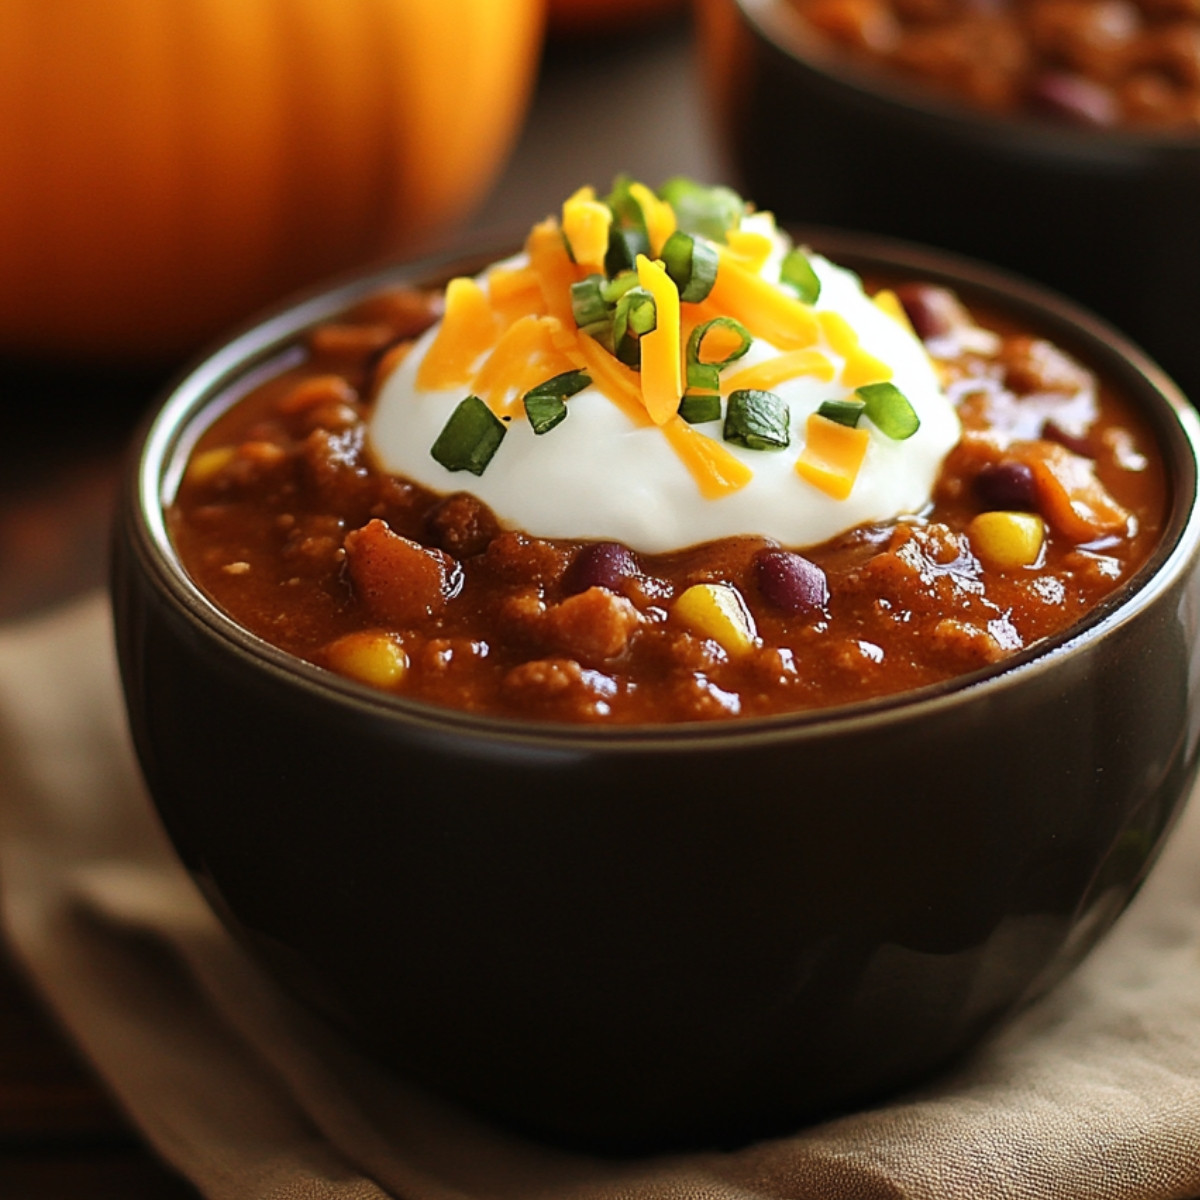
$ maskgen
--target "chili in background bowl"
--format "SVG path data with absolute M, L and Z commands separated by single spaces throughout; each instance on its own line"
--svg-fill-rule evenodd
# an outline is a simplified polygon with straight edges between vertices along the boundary
M 1045 283 L 1100 313 L 1150 352 L 1194 399 L 1200 396 L 1200 346 L 1193 328 L 1200 292 L 1200 131 L 1135 127 L 1088 128 L 1029 115 L 984 110 L 904 79 L 833 47 L 805 25 L 790 0 L 697 0 L 700 62 L 729 176 L 735 184 L 782 220 L 826 224 L 908 239 L 977 257 Z
M 1140 571 L 1078 624 L 996 666 L 918 692 L 825 711 L 713 723 L 604 727 L 475 715 L 380 692 L 287 655 L 235 624 L 187 576 L 164 518 L 198 434 L 235 399 L 301 351 L 305 334 L 390 282 L 439 283 L 497 258 L 411 264 L 350 282 L 269 318 L 212 354 L 173 389 L 137 441 L 116 526 L 113 587 L 117 644 L 133 738 L 151 795 L 181 858 L 231 929 L 286 986 L 407 1077 L 502 1123 L 557 1142 L 614 1152 L 739 1143 L 874 1101 L 943 1067 L 1076 965 L 1123 910 L 1152 865 L 1195 777 L 1200 566 L 1196 418 L 1168 380 L 1111 328 L 1051 294 L 971 262 L 884 241 L 813 229 L 808 244 L 859 272 L 940 283 L 1046 333 L 1122 391 L 1154 430 L 1170 479 L 1169 513 L 1160 545 Z

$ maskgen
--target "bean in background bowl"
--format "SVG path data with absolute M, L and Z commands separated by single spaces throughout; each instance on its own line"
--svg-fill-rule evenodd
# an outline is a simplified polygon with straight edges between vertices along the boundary
M 812 222 L 906 238 L 978 257 L 1054 287 L 1102 314 L 1149 351 L 1192 397 L 1200 393 L 1200 352 L 1190 316 L 1200 305 L 1200 137 L 1195 127 L 1083 127 L 1023 112 L 996 112 L 873 69 L 817 37 L 788 0 L 703 0 L 698 9 L 704 74 L 725 156 L 741 189 L 785 220 Z

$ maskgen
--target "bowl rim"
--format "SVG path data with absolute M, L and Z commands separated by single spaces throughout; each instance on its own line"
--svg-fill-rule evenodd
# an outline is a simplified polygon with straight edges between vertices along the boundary
M 1148 609 L 1200 560 L 1200 418 L 1173 382 L 1131 342 L 1093 313 L 1043 286 L 969 258 L 901 240 L 826 227 L 787 226 L 796 241 L 852 268 L 911 274 L 948 284 L 1081 346 L 1099 373 L 1124 385 L 1155 434 L 1171 477 L 1167 519 L 1158 545 L 1137 572 L 1066 629 L 992 665 L 921 688 L 844 705 L 763 716 L 647 724 L 582 723 L 490 715 L 434 705 L 370 687 L 290 654 L 245 629 L 210 600 L 187 574 L 171 540 L 166 515 L 192 445 L 211 421 L 264 379 L 304 353 L 298 341 L 306 331 L 384 286 L 443 282 L 454 274 L 477 271 L 512 252 L 512 242 L 490 240 L 355 273 L 291 299 L 246 324 L 177 377 L 146 415 L 132 443 L 117 525 L 154 586 L 192 626 L 242 661 L 299 691 L 378 719 L 392 719 L 451 736 L 564 751 L 694 749 L 697 742 L 721 746 L 860 734 L 877 726 L 939 713 L 968 699 L 985 701 L 1044 673 L 1115 633 Z
M 1173 128 L 1143 128 L 1120 125 L 1098 128 L 1054 122 L 1025 113 L 1004 113 L 973 106 L 899 77 L 852 54 L 841 55 L 821 40 L 787 0 L 727 0 L 760 39 L 790 60 L 863 98 L 965 130 L 977 138 L 982 131 L 996 141 L 1019 148 L 1023 158 L 1052 154 L 1117 163 L 1152 152 L 1200 154 L 1200 130 Z

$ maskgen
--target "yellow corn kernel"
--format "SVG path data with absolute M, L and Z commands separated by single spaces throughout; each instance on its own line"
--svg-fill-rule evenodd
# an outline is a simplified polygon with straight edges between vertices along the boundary
M 189 482 L 195 484 L 203 484 L 209 482 L 227 465 L 232 461 L 236 453 L 236 446 L 220 446 L 197 453 L 191 460 L 187 469 L 186 476 Z
M 395 635 L 377 631 L 360 631 L 343 636 L 329 645 L 325 652 L 326 663 L 331 669 L 363 683 L 379 688 L 393 688 L 403 677 L 409 666 L 408 656 L 399 638 Z
M 985 564 L 1002 569 L 1032 566 L 1038 561 L 1044 545 L 1045 529 L 1043 520 L 1039 515 L 1022 512 L 1002 511 L 989 511 L 977 515 L 968 525 L 967 532 L 973 550 Z
M 731 655 L 743 654 L 757 645 L 757 633 L 753 618 L 738 591 L 731 586 L 717 583 L 702 583 L 690 586 L 675 600 L 673 611 L 676 616 L 696 631 L 714 640 Z

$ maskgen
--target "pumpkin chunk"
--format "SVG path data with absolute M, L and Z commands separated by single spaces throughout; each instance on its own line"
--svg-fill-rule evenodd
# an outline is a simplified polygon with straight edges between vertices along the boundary
M 1131 515 L 1110 494 L 1095 474 L 1092 462 L 1056 442 L 1039 440 L 1013 445 L 1010 452 L 1032 470 L 1040 510 L 1052 528 L 1077 543 L 1126 530 Z
M 440 611 L 460 584 L 460 569 L 456 561 L 439 549 L 428 547 L 394 533 L 383 520 L 373 519 L 365 526 L 346 535 L 344 545 L 348 573 L 354 588 L 374 619 L 388 626 L 407 626 L 425 619 Z

